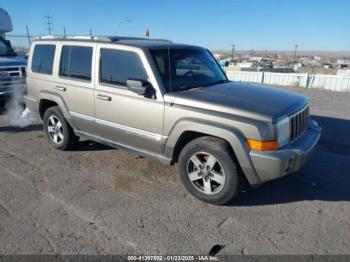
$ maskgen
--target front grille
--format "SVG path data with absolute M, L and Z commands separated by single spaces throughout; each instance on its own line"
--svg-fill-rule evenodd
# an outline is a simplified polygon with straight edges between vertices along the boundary
M 10 76 L 22 76 L 23 74 L 24 69 L 25 71 L 24 67 L 0 67 L 0 75 L 2 71 L 3 72 L 8 72 L 6 73 Z
M 24 88 L 25 86 L 25 67 L 18 66 L 16 67 L 12 66 L 14 67 L 0 67 L 0 92 L 6 92 L 10 91 L 15 88 Z M 4 75 L 4 71 L 5 73 L 7 75 Z
M 0 89 L 6 87 L 8 87 L 13 86 L 13 87 L 17 86 L 21 86 L 25 85 L 25 78 L 23 77 L 7 77 L 9 78 L 0 79 Z
M 9 72 L 16 71 L 20 71 L 20 67 L 0 67 L 0 72 L 5 71 Z
M 292 141 L 292 142 L 301 136 L 307 128 L 309 123 L 309 108 L 307 105 L 307 107 L 298 112 L 292 116 L 291 115 L 290 122 L 290 141 Z
M 10 67 L 0 67 L 0 76 L 2 72 L 6 72 L 9 76 L 20 76 L 25 75 L 25 67 L 21 66 L 14 66 Z

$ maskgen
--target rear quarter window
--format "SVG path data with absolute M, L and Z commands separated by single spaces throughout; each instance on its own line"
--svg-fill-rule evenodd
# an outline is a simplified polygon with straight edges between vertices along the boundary
M 34 47 L 34 51 L 32 61 L 31 70 L 34 72 L 38 73 L 51 75 L 52 73 L 54 58 L 56 46 L 54 45 L 37 45 Z

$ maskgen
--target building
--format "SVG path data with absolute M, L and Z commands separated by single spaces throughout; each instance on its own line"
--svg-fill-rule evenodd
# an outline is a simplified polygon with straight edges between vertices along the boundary
M 337 64 L 340 65 L 350 65 L 350 58 L 345 58 L 341 59 L 337 59 Z
M 216 60 L 220 60 L 224 58 L 224 55 L 220 53 L 216 52 L 214 52 L 213 55 Z
M 338 69 L 337 72 L 337 76 L 346 77 L 350 77 L 350 70 L 348 67 L 347 69 L 345 68 L 343 69 Z
M 255 62 L 259 63 L 263 61 L 265 59 L 262 57 L 252 56 L 254 57 L 250 57 L 249 60 L 251 62 Z

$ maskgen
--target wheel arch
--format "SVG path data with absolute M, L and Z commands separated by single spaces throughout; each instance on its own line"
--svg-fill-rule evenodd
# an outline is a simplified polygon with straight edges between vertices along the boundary
M 47 99 L 41 99 L 39 102 L 39 115 L 41 119 L 43 119 L 44 115 L 47 110 L 48 109 L 54 106 L 58 106 L 58 104 L 54 101 Z
M 47 109 L 53 106 L 58 106 L 60 109 L 64 117 L 71 127 L 74 129 L 74 126 L 68 107 L 65 102 L 63 97 L 58 94 L 51 92 L 47 91 L 43 91 L 40 93 L 39 100 L 39 109 L 38 107 L 39 114 L 42 120 L 44 114 Z
M 237 129 L 233 127 L 229 127 L 209 122 L 192 119 L 184 119 L 179 121 L 178 121 L 171 131 L 167 140 L 165 147 L 165 156 L 170 159 L 172 159 L 172 162 L 177 162 L 180 153 L 182 149 L 189 141 L 202 136 L 213 136 L 225 140 L 230 146 L 246 178 L 251 185 L 259 185 L 261 182 L 255 170 L 249 154 L 249 149 L 246 143 L 246 140 L 243 134 Z

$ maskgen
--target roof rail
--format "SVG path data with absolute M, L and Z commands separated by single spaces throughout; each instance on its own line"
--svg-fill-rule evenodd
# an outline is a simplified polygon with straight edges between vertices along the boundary
M 111 42 L 111 39 L 109 37 L 103 36 L 67 36 L 62 38 L 66 39 L 70 39 L 85 40 L 93 40 L 98 41 Z
M 157 39 L 141 37 L 135 37 L 119 36 L 108 36 L 108 37 L 112 42 L 116 42 L 126 40 L 124 41 L 132 40 L 149 41 L 153 41 L 168 42 L 172 42 L 172 41 L 165 39 Z
M 70 40 L 68 39 L 77 40 L 88 40 L 99 41 L 108 42 L 112 42 L 110 38 L 105 36 L 58 36 L 48 35 L 46 36 L 39 36 L 34 39 L 39 40 L 43 40 L 47 39 L 54 40 L 60 40 L 65 39 Z
M 46 36 L 41 36 L 34 38 L 37 40 L 43 40 L 47 39 L 54 40 L 70 40 L 68 39 L 75 40 L 87 40 L 103 42 L 111 42 L 126 41 L 130 40 L 130 41 L 134 40 L 147 41 L 152 41 L 167 42 L 172 43 L 172 41 L 165 39 L 157 39 L 147 38 L 137 37 L 117 36 L 80 36 L 76 35 L 62 36 L 58 36 L 48 35 Z
M 38 36 L 33 39 L 54 39 L 55 37 L 51 35 L 46 35 L 48 36 Z

